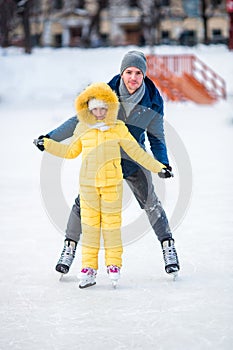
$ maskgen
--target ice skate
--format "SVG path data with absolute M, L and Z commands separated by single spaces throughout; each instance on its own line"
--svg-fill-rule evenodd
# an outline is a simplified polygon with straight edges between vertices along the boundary
M 88 268 L 82 268 L 82 269 L 78 277 L 80 281 L 79 284 L 79 288 L 86 288 L 92 286 L 96 284 L 96 280 L 95 282 L 97 271 L 95 269 L 87 267 Z
M 71 265 L 75 257 L 76 247 L 77 246 L 76 242 L 69 240 L 65 240 L 63 250 L 61 254 L 61 256 L 55 268 L 56 270 L 62 274 L 60 278 L 60 280 L 62 279 L 63 275 L 68 273 Z
M 107 267 L 107 272 L 112 283 L 113 288 L 116 288 L 118 280 L 119 280 L 120 276 L 120 268 L 117 266 L 115 265 L 111 265 Z
M 175 281 L 178 276 L 178 271 L 180 270 L 179 263 L 176 250 L 174 245 L 174 241 L 173 239 L 169 239 L 162 242 L 162 246 L 163 256 L 165 264 L 165 270 L 168 274 L 172 276 Z

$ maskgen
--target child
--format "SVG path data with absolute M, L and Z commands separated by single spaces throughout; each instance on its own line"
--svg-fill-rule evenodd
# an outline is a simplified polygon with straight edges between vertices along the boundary
M 122 262 L 121 220 L 122 200 L 122 175 L 120 146 L 133 159 L 149 170 L 156 173 L 166 167 L 147 153 L 140 147 L 123 122 L 117 119 L 119 104 L 117 94 L 105 83 L 95 83 L 87 87 L 76 99 L 75 105 L 79 122 L 74 132 L 73 141 L 70 145 L 62 144 L 47 138 L 40 140 L 46 151 L 57 156 L 67 158 L 76 158 L 82 151 L 82 164 L 80 172 L 80 192 L 82 232 L 82 267 L 79 287 L 83 288 L 94 285 L 98 266 L 98 254 L 100 246 L 100 235 L 102 230 L 105 250 L 105 262 L 110 279 L 115 283 L 119 279 Z

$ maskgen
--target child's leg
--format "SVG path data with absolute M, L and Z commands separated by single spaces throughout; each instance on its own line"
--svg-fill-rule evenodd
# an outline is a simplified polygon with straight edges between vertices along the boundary
M 122 183 L 115 186 L 110 186 L 101 188 L 101 224 L 104 241 L 105 251 L 105 260 L 106 266 L 113 265 L 120 267 L 122 266 L 122 252 L 123 254 L 121 235 L 121 221 L 122 199 Z
M 100 200 L 99 189 L 91 186 L 81 186 L 80 191 L 81 214 L 82 232 L 82 267 L 90 267 L 98 270 L 98 254 L 100 246 Z

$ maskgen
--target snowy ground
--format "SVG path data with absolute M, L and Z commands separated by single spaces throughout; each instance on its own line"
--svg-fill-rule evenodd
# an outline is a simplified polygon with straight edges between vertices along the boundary
M 224 47 L 199 47 L 195 48 L 163 47 L 156 49 L 156 53 L 174 53 L 193 52 L 227 81 L 228 99 L 213 106 L 200 106 L 190 103 L 177 104 L 166 103 L 166 127 L 170 136 L 178 137 L 184 145 L 181 150 L 191 163 L 192 176 L 179 183 L 179 179 L 186 174 L 190 175 L 188 164 L 176 164 L 179 149 L 167 138 L 170 156 L 175 170 L 175 179 L 166 181 L 165 188 L 160 184 L 164 206 L 172 223 L 181 265 L 179 280 L 173 282 L 164 272 L 161 250 L 153 232 L 149 229 L 141 238 L 127 244 L 124 251 L 124 265 L 118 289 L 112 290 L 103 265 L 103 252 L 100 253 L 100 266 L 96 287 L 84 290 L 78 289 L 77 276 L 80 266 L 80 246 L 77 258 L 69 274 L 60 282 L 54 267 L 61 251 L 63 240 L 62 230 L 77 190 L 79 160 L 63 163 L 61 184 L 68 208 L 57 225 L 51 217 L 46 204 L 42 198 L 44 189 L 40 185 L 40 171 L 44 156 L 32 144 L 32 139 L 52 129 L 74 114 L 73 101 L 77 93 L 91 81 L 107 81 L 118 72 L 122 56 L 129 48 L 85 50 L 74 49 L 54 50 L 47 49 L 39 50 L 28 56 L 17 50 L 0 51 L 0 103 L 1 133 L 1 197 L 0 208 L 1 246 L 0 263 L 2 267 L 0 302 L 0 350 L 61 350 L 69 348 L 87 350 L 129 349 L 158 350 L 232 350 L 233 332 L 233 314 L 232 297 L 233 293 L 232 248 L 233 167 L 232 162 L 233 132 L 233 54 Z M 180 191 L 191 191 L 184 186 L 191 186 L 192 196 L 179 220 L 173 215 Z M 133 199 L 123 212 L 123 225 L 132 222 L 142 214 Z

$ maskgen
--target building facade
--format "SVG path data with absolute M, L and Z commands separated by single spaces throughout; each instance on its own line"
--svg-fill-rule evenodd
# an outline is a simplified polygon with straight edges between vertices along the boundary
M 204 42 L 204 29 L 202 13 L 202 2 L 205 1 L 205 17 L 207 21 L 207 35 L 210 43 L 226 43 L 229 33 L 229 19 L 226 10 L 225 0 L 140 0 L 136 1 L 128 0 L 110 0 L 106 1 L 88 0 L 33 0 L 31 7 L 30 24 L 32 41 L 32 45 L 59 47 L 89 47 L 131 45 L 181 44 L 186 45 L 193 45 Z M 20 38 L 23 34 L 20 22 L 15 28 L 11 35 Z

